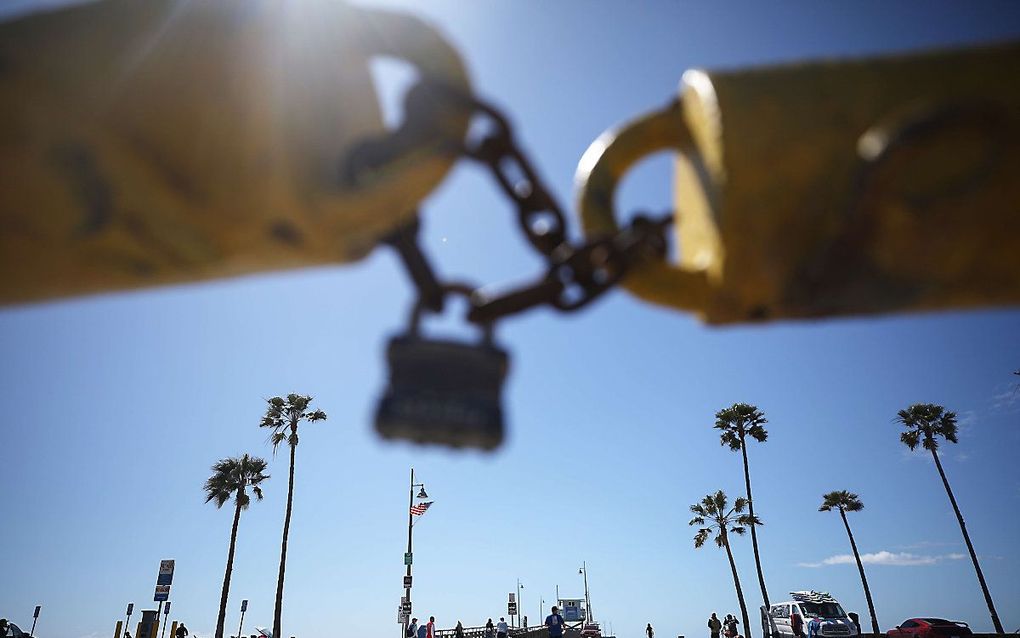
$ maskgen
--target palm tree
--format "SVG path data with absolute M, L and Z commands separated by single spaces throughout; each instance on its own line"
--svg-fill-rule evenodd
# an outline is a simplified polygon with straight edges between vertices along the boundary
M 846 516 L 846 512 L 854 512 L 861 511 L 864 507 L 857 494 L 844 491 L 833 491 L 823 495 L 823 503 L 819 508 L 819 512 L 827 512 L 837 508 L 840 514 L 849 538 L 852 550 L 857 563 L 869 609 L 873 630 L 875 636 L 881 635 L 871 594 L 857 547 Z
M 215 634 L 215 638 L 223 638 L 226 609 L 235 551 L 238 526 L 241 511 L 248 508 L 250 501 L 246 488 L 250 487 L 258 500 L 262 501 L 263 495 L 260 484 L 270 477 L 265 472 L 267 465 L 266 460 L 246 454 L 241 457 L 222 459 L 212 466 L 213 475 L 208 478 L 204 486 L 206 497 L 205 502 L 214 502 L 217 508 L 221 508 L 233 496 L 235 504 L 235 510 L 231 532 L 227 561 Z
M 733 452 L 738 450 L 742 453 L 747 504 L 750 517 L 754 521 L 754 513 L 745 437 L 749 436 L 759 442 L 766 442 L 769 433 L 763 427 L 767 420 L 762 412 L 755 406 L 744 403 L 737 403 L 716 413 L 715 428 L 721 431 L 720 438 L 722 445 L 728 445 Z M 756 524 L 750 523 L 752 545 L 757 573 L 764 604 L 767 608 L 771 607 L 764 580 L 755 528 Z
M 939 443 L 936 437 L 940 436 L 952 443 L 957 443 L 957 416 L 955 412 L 945 410 L 943 406 L 932 404 L 915 404 L 898 412 L 896 420 L 908 430 L 901 433 L 901 441 L 913 451 L 919 443 L 931 453 L 957 518 L 987 604 L 996 633 L 1003 634 L 1004 630 L 997 614 L 974 549 L 966 529 L 965 523 L 937 453 Z
M 290 393 L 286 398 L 276 397 L 267 400 L 268 405 L 266 413 L 263 417 L 259 427 L 272 428 L 270 439 L 273 445 L 274 455 L 280 443 L 286 441 L 290 449 L 288 492 L 281 551 L 272 636 L 283 636 L 281 628 L 283 594 L 289 529 L 292 513 L 295 465 L 295 454 L 298 443 L 298 427 L 301 421 L 313 422 L 327 419 L 327 415 L 321 410 L 310 411 L 308 407 L 313 397 Z
M 688 524 L 692 526 L 702 526 L 694 538 L 695 548 L 701 548 L 713 533 L 717 546 L 726 549 L 741 610 L 746 638 L 751 638 L 751 628 L 737 570 L 729 543 L 729 533 L 743 535 L 746 531 L 745 527 L 753 524 L 762 525 L 761 521 L 749 514 L 742 514 L 749 501 L 744 498 L 737 498 L 732 508 L 727 509 L 727 498 L 724 492 L 720 490 L 715 493 L 705 496 L 700 503 L 691 506 L 689 510 L 696 515 Z

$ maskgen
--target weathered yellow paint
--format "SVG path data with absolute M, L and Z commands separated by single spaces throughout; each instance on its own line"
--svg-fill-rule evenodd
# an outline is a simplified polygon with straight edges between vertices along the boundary
M 355 143 L 384 131 L 368 63 L 375 56 L 399 57 L 456 87 L 469 90 L 460 56 L 434 31 L 416 18 L 386 11 L 357 8 L 335 0 L 218 0 L 214 2 L 111 0 L 34 14 L 0 26 L 0 304 L 359 259 L 414 209 L 443 177 L 455 158 L 425 148 L 382 167 L 365 183 L 351 185 L 340 179 L 342 160 Z M 453 125 L 466 130 L 466 114 Z
M 677 264 L 653 264 L 628 279 L 624 285 L 645 300 L 694 312 L 714 323 L 1020 304 L 1020 73 L 1020 44 L 854 61 L 838 61 L 715 73 L 695 71 L 684 74 L 678 102 L 605 134 L 587 152 L 578 170 L 579 208 L 589 235 L 615 230 L 613 198 L 617 182 L 631 165 L 652 151 L 677 149 L 675 205 L 680 256 Z
M 113 638 L 120 638 L 120 636 L 123 624 L 124 624 L 123 621 L 118 620 L 115 627 L 115 632 Z

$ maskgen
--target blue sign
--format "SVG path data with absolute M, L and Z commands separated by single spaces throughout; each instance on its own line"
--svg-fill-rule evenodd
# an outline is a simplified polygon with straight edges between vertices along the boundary
M 170 559 L 160 561 L 160 567 L 157 579 L 157 585 L 171 585 L 172 583 L 175 564 L 174 560 Z
M 170 589 L 170 585 L 157 585 L 155 589 L 154 597 L 153 601 L 158 602 L 167 601 L 169 597 Z

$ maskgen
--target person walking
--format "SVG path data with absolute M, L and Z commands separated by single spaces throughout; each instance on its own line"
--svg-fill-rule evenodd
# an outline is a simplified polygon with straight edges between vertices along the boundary
M 647 638 L 654 638 L 654 630 L 650 623 L 648 623 L 645 631 Z
M 505 621 L 504 617 L 500 617 L 500 620 L 496 627 L 497 638 L 507 638 L 509 631 L 508 625 Z
M 413 617 L 408 625 L 405 634 L 406 638 L 416 638 L 418 626 L 418 619 Z
M 485 630 L 484 634 L 485 638 L 495 638 L 495 632 L 493 622 L 491 618 L 489 618 L 485 626 Z
M 430 616 L 429 621 L 427 624 L 427 629 L 426 638 L 435 638 L 435 620 L 434 616 Z
M 551 608 L 551 614 L 547 616 L 544 623 L 548 630 L 548 636 L 551 638 L 560 638 L 564 632 L 564 622 L 562 616 L 559 614 L 557 605 Z
M 464 638 L 464 629 L 461 621 L 459 619 L 455 628 L 455 638 Z
M 719 638 L 722 627 L 722 622 L 717 618 L 716 612 L 712 612 L 707 625 L 710 630 L 710 638 Z
M 189 635 L 189 631 L 186 627 L 183 622 L 178 626 L 175 635 L 176 638 L 185 638 Z

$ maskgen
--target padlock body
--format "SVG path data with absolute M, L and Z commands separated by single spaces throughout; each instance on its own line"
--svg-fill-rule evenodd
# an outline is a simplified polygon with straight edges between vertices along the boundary
M 179 2 L 175 0 L 107 0 L 47 11 L 0 23 L 0 269 L 0 304 L 356 260 L 369 253 L 379 238 L 401 224 L 455 161 L 449 154 L 424 151 L 389 163 L 357 183 L 343 179 L 342 167 L 353 147 L 386 132 L 372 80 L 370 60 L 381 55 L 405 58 L 462 88 L 466 82 L 459 59 L 436 34 L 415 18 L 331 0 Z
M 375 422 L 377 431 L 385 438 L 457 447 L 471 447 L 490 450 L 499 446 L 503 438 L 504 426 L 501 402 L 502 387 L 508 368 L 508 356 L 505 351 L 490 344 L 473 344 L 453 341 L 424 339 L 414 335 L 403 335 L 391 339 L 387 352 L 390 375 L 388 387 L 378 406 Z
M 1020 219 L 1018 215 L 1020 155 L 1020 44 L 850 61 L 829 61 L 750 70 L 686 73 L 681 88 L 682 111 L 704 170 L 684 156 L 678 161 L 676 205 L 682 269 L 704 273 L 711 290 L 698 310 L 712 323 L 1017 304 L 1020 300 Z M 876 152 L 889 140 L 905 140 L 878 160 Z

